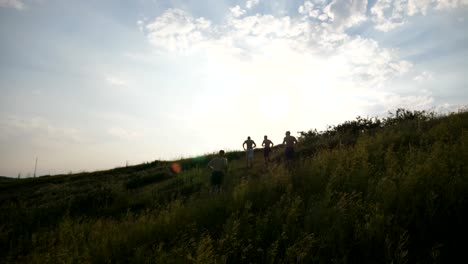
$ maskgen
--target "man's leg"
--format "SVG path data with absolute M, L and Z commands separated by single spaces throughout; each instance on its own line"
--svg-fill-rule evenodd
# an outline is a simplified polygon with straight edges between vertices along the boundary
M 253 168 L 253 161 L 254 155 L 254 151 L 252 148 L 251 153 L 251 158 L 250 162 L 251 164 L 251 168 Z
M 253 166 L 253 150 L 251 150 L 250 157 L 249 156 L 250 168 L 254 167 Z

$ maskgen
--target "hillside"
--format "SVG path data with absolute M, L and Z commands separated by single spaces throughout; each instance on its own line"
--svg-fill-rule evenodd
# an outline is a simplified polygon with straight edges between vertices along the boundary
M 150 163 L 98 172 L 52 176 L 1 182 L 0 187 L 0 258 L 7 263 L 294 263 L 449 263 L 465 258 L 464 251 L 467 247 L 468 221 L 468 112 L 439 116 L 432 113 L 412 112 L 400 109 L 385 119 L 360 118 L 320 131 L 313 130 L 301 133 L 295 163 L 287 170 L 282 160 L 283 150 L 280 146 L 273 151 L 274 163 L 264 166 L 261 150 L 256 151 L 254 168 L 246 170 L 242 151 L 226 153 L 231 165 L 220 195 L 209 194 L 209 171 L 205 168 L 212 155 L 208 155 L 171 162 L 155 161 Z M 181 164 L 180 174 L 170 169 L 173 163 Z

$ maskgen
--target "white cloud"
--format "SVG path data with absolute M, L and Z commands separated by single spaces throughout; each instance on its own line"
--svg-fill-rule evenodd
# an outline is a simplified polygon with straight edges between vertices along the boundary
M 109 135 L 116 137 L 120 139 L 127 140 L 133 140 L 138 138 L 141 137 L 141 133 L 137 132 L 139 131 L 134 131 L 120 127 L 112 127 L 107 130 Z
M 322 12 L 321 8 L 314 7 L 314 4 L 310 1 L 305 1 L 303 5 L 299 6 L 298 11 L 300 14 L 308 16 L 313 18 L 317 18 L 321 15 L 324 15 L 323 10 Z M 328 17 L 327 15 L 326 17 Z
M 146 29 L 149 40 L 154 46 L 172 51 L 181 51 L 195 48 L 205 40 L 210 33 L 211 28 L 210 27 L 211 22 L 202 17 L 198 18 L 194 18 L 184 11 L 179 9 L 169 9 L 162 15 L 158 17 L 152 22 L 146 25 Z
M 104 132 L 116 138 L 126 140 L 133 140 L 141 138 L 155 133 L 154 128 L 147 119 L 143 118 L 139 116 L 135 116 L 129 115 L 124 112 L 98 112 L 95 117 L 99 119 L 101 124 L 106 124 L 106 128 L 103 128 Z
M 329 108 L 330 101 L 339 105 L 334 111 L 345 108 L 347 112 L 359 112 L 365 103 L 356 99 L 361 94 L 368 94 L 367 101 L 377 101 L 381 106 L 385 104 L 383 93 L 389 80 L 404 76 L 410 72 L 413 66 L 411 62 L 401 59 L 398 55 L 398 51 L 381 47 L 375 40 L 347 35 L 342 29 L 358 22 L 366 3 L 362 1 L 350 7 L 355 13 L 330 6 L 329 14 L 333 14 L 335 26 L 323 25 L 319 19 L 309 19 L 311 13 L 318 4 L 307 1 L 298 11 L 307 17 L 276 16 L 264 14 L 249 15 L 240 17 L 228 16 L 223 24 L 216 24 L 207 20 L 202 27 L 197 19 L 184 11 L 172 9 L 167 11 L 146 26 L 148 39 L 158 51 L 188 56 L 205 56 L 197 70 L 201 71 L 205 70 L 209 76 L 217 76 L 220 82 L 227 83 L 223 86 L 238 90 L 239 94 L 247 92 L 255 98 L 263 98 L 265 93 L 272 98 L 284 98 L 285 111 L 298 120 L 312 109 L 322 111 Z M 412 101 L 418 106 L 431 101 L 425 97 L 398 97 L 398 94 L 391 94 L 395 104 L 400 98 L 405 105 Z M 258 118 L 268 120 L 273 118 L 265 113 L 273 112 L 258 104 Z M 175 44 L 174 39 L 182 39 L 185 45 Z M 290 95 L 285 98 L 283 94 L 286 86 Z M 243 99 L 232 97 L 230 101 L 237 101 Z M 299 99 L 294 99 L 294 94 L 299 95 Z M 236 106 L 224 106 L 229 109 Z M 275 113 L 276 118 L 282 113 Z M 329 123 L 334 120 L 324 120 Z
M 467 6 L 468 5 L 468 1 L 466 0 L 435 0 L 435 8 L 438 9 L 451 9 L 463 6 Z
M 401 9 L 401 5 L 397 5 L 395 9 L 392 0 L 382 0 L 375 3 L 375 4 L 371 9 L 372 19 L 375 24 L 375 28 L 382 31 L 387 32 L 404 24 L 405 23 L 403 15 L 403 10 Z
M 128 82 L 124 80 L 114 76 L 110 76 L 110 75 L 105 77 L 106 82 L 113 86 L 127 86 L 128 84 Z
M 399 50 L 382 47 L 376 40 L 364 37 L 349 35 L 345 29 L 355 26 L 370 18 L 382 30 L 389 30 L 405 23 L 409 12 L 423 14 L 430 11 L 421 4 L 412 5 L 402 1 L 380 1 L 372 7 L 368 18 L 366 16 L 368 1 L 343 2 L 336 0 L 328 3 L 321 1 L 305 1 L 297 10 L 297 16 L 244 13 L 240 16 L 233 16 L 230 11 L 219 25 L 204 18 L 194 17 L 187 12 L 172 8 L 146 24 L 146 32 L 148 39 L 159 52 L 165 52 L 175 55 L 192 56 L 200 62 L 197 71 L 203 72 L 212 79 L 215 86 L 224 83 L 223 89 L 236 90 L 222 108 L 236 108 L 228 102 L 237 102 L 243 100 L 241 95 L 246 93 L 255 98 L 282 98 L 283 111 L 289 113 L 286 121 L 305 119 L 307 114 L 311 112 L 329 111 L 323 122 L 339 122 L 343 120 L 329 115 L 330 104 L 335 106 L 332 112 L 367 113 L 374 110 L 380 113 L 400 107 L 415 109 L 422 109 L 432 107 L 435 101 L 431 92 L 422 92 L 416 89 L 407 89 L 404 95 L 395 83 L 409 84 L 414 81 L 413 85 L 431 79 L 432 74 L 428 72 L 417 72 L 411 62 L 401 58 Z M 254 119 L 273 120 L 280 117 L 283 112 L 273 114 L 266 104 L 258 104 L 252 113 L 239 111 L 238 116 L 250 116 Z M 175 38 L 183 40 L 184 45 L 174 43 Z M 253 122 L 251 126 L 261 126 Z M 287 95 L 283 94 L 287 88 Z
M 239 17 L 245 14 L 247 12 L 238 5 L 234 6 L 236 7 L 232 7 L 231 6 L 230 11 L 234 17 Z
M 415 110 L 426 110 L 433 107 L 434 99 L 431 94 L 412 95 L 406 96 L 402 96 L 398 94 L 387 94 L 383 98 L 382 103 L 385 107 L 386 110 L 391 111 L 395 109 L 400 108 Z
M 0 0 L 0 7 L 14 8 L 20 10 L 24 9 L 25 8 L 25 4 L 20 0 Z
M 347 64 L 349 69 L 346 70 L 348 78 L 354 80 L 361 86 L 377 88 L 382 88 L 386 81 L 392 78 L 404 75 L 412 68 L 412 64 L 410 62 L 400 59 L 394 50 L 381 48 L 376 41 L 359 37 L 355 37 L 348 40 L 336 49 L 336 57 L 338 57 L 345 61 L 343 63 Z
M 189 54 L 203 50 L 210 53 L 219 52 L 232 55 L 249 56 L 254 50 L 270 43 L 280 41 L 288 44 L 289 48 L 301 50 L 320 50 L 331 51 L 348 39 L 343 30 L 360 24 L 368 19 L 366 14 L 368 5 L 367 0 L 348 1 L 340 0 L 333 0 L 327 4 L 323 1 L 305 1 L 298 9 L 298 13 L 303 17 L 277 16 L 265 14 L 258 14 L 245 16 L 246 10 L 241 9 L 238 5 L 230 8 L 229 16 L 227 16 L 224 23 L 215 25 L 209 20 L 202 17 L 196 18 L 181 9 L 169 9 L 154 20 L 146 23 L 145 31 L 150 42 L 159 49 L 182 54 Z M 372 6 L 370 14 L 377 30 L 388 31 L 405 24 L 407 16 L 418 14 L 426 14 L 432 0 L 415 1 L 391 0 L 381 0 Z M 457 4 L 463 4 L 458 0 Z
M 78 129 L 72 127 L 60 126 L 54 124 L 50 121 L 40 116 L 34 117 L 27 117 L 29 118 L 14 116 L 3 116 L 0 120 L 0 126 L 1 130 L 0 137 L 6 139 L 17 136 L 19 134 L 24 134 L 28 138 L 37 142 L 47 142 L 52 141 L 59 142 L 78 143 L 84 140 Z
M 246 3 L 246 7 L 247 9 L 251 9 L 258 5 L 260 1 L 261 0 L 247 0 Z
M 407 14 L 408 16 L 412 16 L 420 13 L 421 14 L 426 15 L 429 8 L 432 2 L 432 0 L 409 0 L 407 3 Z
M 137 25 L 139 29 L 139 30 L 143 32 L 144 30 L 144 28 L 145 20 L 139 20 L 137 21 Z
M 387 32 L 406 24 L 409 17 L 419 15 L 427 15 L 430 10 L 443 10 L 452 9 L 465 6 L 468 6 L 468 0 L 382 0 L 376 1 L 370 9 L 370 17 L 367 13 L 368 1 L 364 0 L 351 1 L 345 0 L 333 0 L 325 6 L 323 1 L 306 1 L 298 8 L 298 12 L 311 18 L 319 19 L 324 22 L 338 29 L 345 29 L 359 24 L 369 19 L 373 22 L 376 29 L 382 31 Z
M 347 68 L 343 74 L 348 78 L 375 82 L 382 82 L 393 76 L 406 73 L 413 66 L 409 62 L 399 59 L 395 51 L 379 47 L 378 43 L 372 40 L 348 36 L 339 29 L 332 27 L 324 27 L 317 23 L 307 20 L 292 18 L 288 16 L 279 17 L 258 14 L 244 17 L 232 17 L 227 19 L 225 24 L 215 25 L 205 19 L 202 27 L 199 20 L 180 10 L 170 9 L 146 26 L 148 30 L 147 35 L 149 40 L 156 48 L 182 54 L 192 54 L 200 52 L 205 52 L 211 54 L 233 56 L 233 60 L 245 58 L 255 59 L 265 55 L 268 51 L 273 61 L 278 57 L 284 62 L 288 62 L 288 57 L 281 57 L 281 53 L 306 55 L 311 54 L 317 54 L 317 58 L 325 60 L 329 57 L 340 58 L 344 61 L 336 61 L 338 68 Z M 336 14 L 343 15 L 340 23 L 349 26 L 359 20 L 349 12 L 342 12 L 329 5 L 336 19 Z M 309 14 L 313 3 L 306 1 L 300 12 Z M 350 8 L 361 12 L 366 3 L 361 1 Z M 183 40 L 184 45 L 175 43 L 175 39 Z
M 451 9 L 464 6 L 468 6 L 468 0 L 380 0 L 375 3 L 371 10 L 372 21 L 375 23 L 375 29 L 387 32 L 392 30 L 405 24 L 408 17 L 419 15 L 426 15 L 432 9 L 438 10 Z
M 423 82 L 429 80 L 433 80 L 433 74 L 429 72 L 423 71 L 422 73 L 414 77 L 413 80 L 415 80 L 417 82 Z
M 324 12 L 327 16 L 331 18 L 332 24 L 335 28 L 342 29 L 348 28 L 359 24 L 367 19 L 366 13 L 367 9 L 367 0 L 355 0 L 351 1 L 347 0 L 333 0 L 324 8 Z

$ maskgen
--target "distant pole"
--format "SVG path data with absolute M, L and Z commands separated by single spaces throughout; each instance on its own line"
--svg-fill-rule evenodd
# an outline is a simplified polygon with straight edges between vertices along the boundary
M 35 167 L 34 172 L 34 176 L 32 177 L 36 177 L 36 173 L 37 167 L 38 158 L 36 157 Z

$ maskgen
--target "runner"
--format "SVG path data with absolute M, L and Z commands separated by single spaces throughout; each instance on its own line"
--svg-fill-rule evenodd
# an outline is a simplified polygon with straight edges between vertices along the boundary
M 285 153 L 286 162 L 288 167 L 290 167 L 294 158 L 294 147 L 297 143 L 297 139 L 293 136 L 290 135 L 290 131 L 287 131 L 286 133 L 286 137 L 284 137 L 283 144 L 287 145 L 286 146 Z
M 212 174 L 210 179 L 211 187 L 210 193 L 219 193 L 221 190 L 221 185 L 223 181 L 225 173 L 227 172 L 228 161 L 227 160 L 224 156 L 224 150 L 220 150 L 218 156 L 214 158 L 208 163 L 208 167 L 212 170 Z
M 247 139 L 247 140 L 244 141 L 243 146 L 244 150 L 246 150 L 246 163 L 248 168 L 254 167 L 253 166 L 253 160 L 254 150 L 252 150 L 256 147 L 256 143 L 252 140 L 251 139 L 249 135 Z M 246 145 L 247 147 L 247 148 L 245 147 Z
M 262 146 L 264 146 L 264 155 L 265 163 L 266 165 L 269 161 L 270 163 L 270 157 L 271 147 L 275 146 L 274 145 L 272 141 L 267 138 L 267 134 L 266 136 L 265 134 L 264 139 L 262 143 Z

